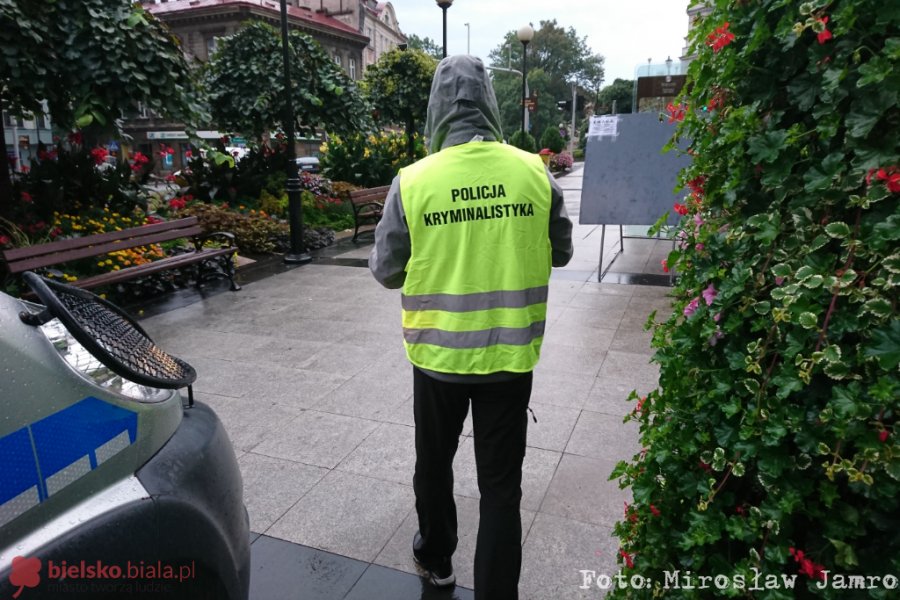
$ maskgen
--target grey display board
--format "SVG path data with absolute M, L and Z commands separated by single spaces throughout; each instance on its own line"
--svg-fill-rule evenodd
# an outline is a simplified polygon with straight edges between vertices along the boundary
M 653 225 L 667 210 L 670 214 L 668 223 L 674 225 L 678 217 L 672 209 L 673 203 L 684 197 L 684 193 L 674 194 L 678 172 L 690 163 L 690 157 L 675 150 L 665 153 L 661 151 L 675 133 L 675 124 L 669 124 L 667 118 L 654 113 L 620 114 L 612 119 L 606 118 L 603 126 L 594 129 L 602 135 L 589 137 L 586 149 L 579 224 Z

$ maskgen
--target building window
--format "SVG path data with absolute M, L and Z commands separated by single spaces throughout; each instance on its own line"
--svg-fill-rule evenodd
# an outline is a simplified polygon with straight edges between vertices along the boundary
M 334 54 L 333 59 L 334 57 L 334 62 L 340 67 L 342 67 L 342 62 L 341 58 L 339 54 Z
M 43 113 L 39 113 L 36 117 L 36 129 L 46 129 L 47 127 L 45 116 Z
M 215 52 L 217 48 L 217 44 L 218 36 L 213 36 L 207 39 L 207 58 L 210 59 Z
M 349 74 L 351 79 L 354 80 L 356 79 L 356 61 L 354 58 L 350 58 L 349 61 Z
M 366 34 L 369 39 L 369 47 L 372 48 L 374 47 L 375 38 L 374 37 L 374 33 L 372 27 L 367 27 L 366 30 Z

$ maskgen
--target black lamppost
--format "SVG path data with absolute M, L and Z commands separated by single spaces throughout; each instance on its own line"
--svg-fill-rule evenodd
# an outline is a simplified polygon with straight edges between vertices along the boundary
M 303 237 L 303 220 L 300 179 L 296 160 L 294 133 L 294 112 L 292 102 L 289 47 L 289 39 L 286 0 L 280 0 L 283 63 L 284 103 L 283 125 L 287 141 L 287 153 L 288 159 L 286 187 L 289 203 L 290 249 L 284 256 L 284 262 L 290 264 L 308 264 L 312 259 L 306 250 Z
M 442 9 L 443 15 L 443 58 L 447 58 L 447 10 L 452 4 L 454 0 L 436 0 L 437 5 Z
M 518 29 L 517 36 L 523 47 L 523 64 L 522 71 L 523 75 L 522 96 L 522 126 L 521 130 L 524 138 L 525 130 L 525 125 L 526 115 L 528 108 L 526 104 L 527 87 L 527 45 L 533 38 L 534 34 L 534 30 L 530 25 L 526 25 Z

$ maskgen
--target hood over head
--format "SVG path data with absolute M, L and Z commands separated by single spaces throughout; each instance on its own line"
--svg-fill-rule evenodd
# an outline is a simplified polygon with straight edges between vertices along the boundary
M 499 110 L 490 78 L 481 60 L 470 55 L 454 55 L 441 60 L 436 69 L 429 98 L 425 131 L 431 154 L 443 148 L 469 142 L 476 136 L 482 136 L 483 140 L 495 141 L 502 140 Z

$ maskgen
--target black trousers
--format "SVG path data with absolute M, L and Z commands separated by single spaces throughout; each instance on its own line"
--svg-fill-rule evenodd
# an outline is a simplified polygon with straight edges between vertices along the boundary
M 420 532 L 424 543 L 419 553 L 421 557 L 437 559 L 451 556 L 457 548 L 457 516 L 453 493 L 453 461 L 470 401 L 472 405 L 475 451 L 480 499 L 480 522 L 477 539 L 474 570 L 476 600 L 517 600 L 521 561 L 521 520 L 520 513 L 522 466 L 526 448 L 527 410 L 532 386 L 532 373 L 527 373 L 508 381 L 480 384 L 447 383 L 437 380 L 414 368 L 414 398 L 416 461 L 414 484 Z

